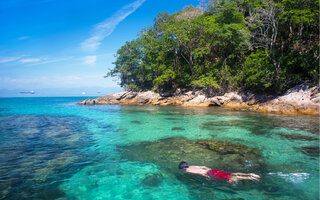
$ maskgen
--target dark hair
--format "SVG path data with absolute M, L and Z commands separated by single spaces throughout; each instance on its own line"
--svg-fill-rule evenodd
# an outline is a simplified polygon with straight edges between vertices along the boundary
M 179 169 L 182 169 L 190 167 L 187 165 L 189 163 L 185 161 L 184 161 L 180 162 L 180 164 L 178 166 Z

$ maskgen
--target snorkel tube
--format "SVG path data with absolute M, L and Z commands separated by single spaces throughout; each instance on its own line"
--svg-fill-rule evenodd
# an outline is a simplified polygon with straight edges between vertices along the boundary
M 186 163 L 182 166 L 182 170 L 183 169 L 187 166 L 188 162 L 186 160 Z

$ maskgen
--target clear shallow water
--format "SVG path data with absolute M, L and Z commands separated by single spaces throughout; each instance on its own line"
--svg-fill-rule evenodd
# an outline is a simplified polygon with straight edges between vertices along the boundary
M 257 113 L 215 108 L 195 108 L 140 106 L 80 106 L 75 104 L 83 98 L 0 98 L 0 199 L 174 199 L 319 199 L 319 118 L 310 116 L 291 116 Z M 176 165 L 182 160 L 189 160 L 191 165 L 204 165 L 233 172 L 251 172 L 260 174 L 262 178 L 259 183 L 244 181 L 234 184 L 210 180 L 178 170 Z M 226 143 L 217 143 L 232 145 L 227 153 L 228 146 L 219 147 L 223 151 L 213 152 L 191 142 L 210 140 Z M 231 152 L 235 144 L 241 144 L 240 153 Z M 258 153 L 250 154 L 253 150 Z

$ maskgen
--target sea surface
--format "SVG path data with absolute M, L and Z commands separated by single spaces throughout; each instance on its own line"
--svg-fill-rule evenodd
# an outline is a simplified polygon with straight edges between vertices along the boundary
M 200 108 L 107 105 L 103 106 L 82 106 L 75 104 L 85 97 L 76 97 L 42 98 L 0 98 L 0 199 L 19 200 L 29 199 L 88 200 L 108 199 L 117 200 L 123 199 L 160 200 L 177 199 L 181 200 L 234 199 L 256 200 L 263 199 L 289 199 L 314 200 L 319 199 L 319 117 L 304 115 L 295 116 L 267 114 L 210 107 Z M 261 180 L 257 182 L 244 180 L 234 184 L 213 180 L 179 170 L 177 166 L 183 160 L 189 161 L 189 165 L 205 165 L 212 168 L 234 172 L 255 173 L 261 175 Z

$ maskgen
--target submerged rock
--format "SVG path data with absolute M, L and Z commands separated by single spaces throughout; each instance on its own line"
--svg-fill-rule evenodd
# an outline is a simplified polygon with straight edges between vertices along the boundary
M 267 134 L 269 130 L 273 128 L 273 123 L 272 126 L 270 126 L 266 123 L 262 125 L 262 124 L 247 122 L 249 121 L 239 120 L 232 120 L 228 121 L 211 121 L 202 123 L 199 127 L 199 128 L 216 132 L 223 132 L 229 129 L 230 128 L 232 129 L 237 128 L 244 129 L 250 131 L 252 134 L 259 135 Z
M 167 138 L 169 139 L 164 139 L 154 142 L 144 142 L 126 146 L 118 146 L 118 148 L 124 158 L 129 160 L 154 163 L 169 171 L 176 170 L 179 163 L 182 159 L 188 161 L 190 165 L 204 165 L 213 168 L 234 171 L 250 172 L 258 170 L 263 166 L 262 156 L 258 149 L 248 147 L 240 144 L 210 140 L 201 140 L 195 141 L 182 138 Z
M 303 152 L 308 155 L 311 156 L 319 158 L 320 147 L 318 146 L 306 146 L 301 148 L 302 152 Z
M 284 133 L 278 133 L 279 135 L 284 137 L 290 140 L 307 141 L 316 141 L 320 139 L 313 137 L 305 135 L 290 134 Z
M 158 187 L 161 183 L 163 180 L 163 176 L 159 173 L 153 173 L 153 174 L 146 176 L 141 182 L 142 185 L 150 187 Z
M 174 127 L 172 128 L 171 129 L 171 130 L 176 131 L 184 131 L 186 129 L 182 127 Z
M 261 153 L 256 149 L 247 147 L 243 145 L 235 143 L 223 142 L 211 140 L 200 140 L 195 143 L 198 144 L 203 145 L 204 147 L 208 149 L 219 153 L 220 154 L 238 154 L 244 156 L 249 155 L 253 155 L 257 156 Z
M 98 128 L 107 129 L 112 129 L 113 127 L 113 125 L 109 124 L 102 124 L 98 125 Z
M 229 121 L 212 121 L 204 122 L 198 127 L 205 130 L 216 131 L 216 132 L 221 131 L 225 131 L 228 126 L 236 126 L 242 128 L 247 128 L 245 127 L 244 126 L 244 122 L 239 120 L 233 120 Z
M 0 122 L 5 122 L 6 126 L 3 126 L 3 133 L 11 132 L 16 134 L 0 146 L 4 151 L 0 156 L 1 173 L 6 174 L 12 174 L 7 178 L 1 179 L 0 190 L 0 199 L 28 199 L 32 196 L 33 199 L 55 199 L 63 195 L 56 188 L 56 184 L 52 179 L 57 179 L 61 180 L 72 175 L 71 171 L 81 168 L 83 162 L 87 161 L 87 154 L 80 151 L 87 145 L 92 143 L 77 142 L 82 138 L 84 139 L 88 137 L 87 130 L 83 124 L 87 121 L 83 118 L 70 116 L 56 116 L 18 115 L 10 116 L 0 117 Z M 8 187 L 13 189 L 6 190 Z M 47 191 L 48 187 L 51 191 Z
M 233 120 L 229 121 L 211 121 L 202 123 L 203 126 L 238 126 L 243 124 L 243 121 L 239 120 Z
M 134 120 L 129 122 L 137 124 L 142 124 L 140 121 Z
M 167 119 L 165 120 L 175 121 L 179 121 L 181 119 L 170 117 L 164 119 Z

